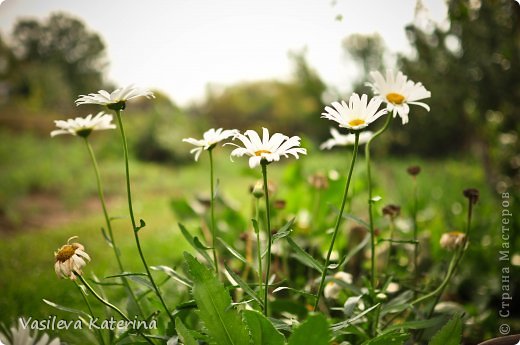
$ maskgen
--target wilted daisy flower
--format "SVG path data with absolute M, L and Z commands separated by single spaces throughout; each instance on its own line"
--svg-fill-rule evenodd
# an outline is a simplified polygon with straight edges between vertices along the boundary
M 17 324 L 10 327 L 9 332 L 11 334 L 4 334 L 0 331 L 0 344 L 5 345 L 59 345 L 60 343 L 59 338 L 55 338 L 50 341 L 49 335 L 45 333 L 38 339 L 38 333 L 36 330 L 33 335 L 29 326 L 25 327 L 23 323 L 25 321 L 21 318 L 19 318 Z
M 195 154 L 194 160 L 197 161 L 202 151 L 211 149 L 218 143 L 235 135 L 239 134 L 239 131 L 235 129 L 231 130 L 224 130 L 220 128 L 216 130 L 212 128 L 207 131 L 203 134 L 203 139 L 198 140 L 193 138 L 186 138 L 181 141 L 198 146 L 189 152 Z
M 289 154 L 298 159 L 300 154 L 306 154 L 306 149 L 300 147 L 300 137 L 296 136 L 290 137 L 284 135 L 280 133 L 276 133 L 270 137 L 268 129 L 263 128 L 263 136 L 262 141 L 256 131 L 249 130 L 242 134 L 237 134 L 234 139 L 238 139 L 243 143 L 245 147 L 241 147 L 232 143 L 227 143 L 238 147 L 231 152 L 231 156 L 241 156 L 246 155 L 250 156 L 249 162 L 249 166 L 253 168 L 259 165 L 263 159 L 268 162 L 279 161 L 280 157 L 283 156 L 288 157 Z
M 464 233 L 457 231 L 454 231 L 445 233 L 441 236 L 440 243 L 441 247 L 448 250 L 453 250 L 457 249 L 463 245 L 464 245 L 466 239 L 466 235 Z
M 58 251 L 54 253 L 55 257 L 55 271 L 59 278 L 69 278 L 73 280 L 75 279 L 75 273 L 82 275 L 82 269 L 86 264 L 85 260 L 90 261 L 90 257 L 84 250 L 84 246 L 79 243 L 70 243 L 71 239 L 72 240 L 78 237 L 75 236 L 68 239 L 67 244 L 62 246 Z
M 324 296 L 327 298 L 334 299 L 338 298 L 340 292 L 343 288 L 341 285 L 334 281 L 329 281 L 331 282 L 328 282 L 324 289 Z M 351 274 L 344 272 L 340 271 L 333 275 L 334 279 L 342 281 L 346 283 L 347 284 L 352 284 L 353 280 L 353 278 Z
M 93 131 L 100 130 L 114 129 L 117 127 L 111 123 L 112 119 L 113 119 L 112 115 L 106 114 L 100 111 L 96 116 L 92 117 L 94 115 L 90 114 L 84 118 L 78 117 L 74 119 L 62 120 L 58 120 L 54 121 L 56 125 L 59 129 L 55 130 L 50 133 L 51 137 L 58 135 L 65 134 L 70 134 L 75 136 L 86 137 Z
M 386 70 L 386 80 L 379 71 L 373 71 L 369 74 L 373 80 L 373 83 L 367 83 L 373 90 L 373 92 L 384 100 L 387 104 L 387 110 L 392 111 L 395 118 L 397 114 L 401 117 L 403 125 L 408 122 L 409 104 L 419 105 L 430 111 L 429 105 L 416 101 L 431 97 L 431 92 L 427 90 L 421 83 L 415 83 L 407 78 L 400 70 L 395 76 L 392 70 Z
M 379 97 L 372 98 L 368 103 L 368 97 L 365 93 L 361 97 L 357 94 L 353 93 L 350 98 L 348 104 L 344 101 L 332 103 L 332 107 L 328 106 L 325 107 L 325 111 L 321 117 L 337 122 L 340 127 L 346 128 L 352 130 L 360 130 L 364 128 L 381 116 L 387 113 L 386 109 L 379 110 L 382 101 Z
M 332 136 L 332 138 L 326 141 L 320 145 L 320 149 L 330 149 L 335 146 L 347 146 L 354 145 L 355 141 L 355 134 L 341 134 L 338 130 L 334 128 L 330 128 L 330 132 Z M 366 143 L 373 136 L 373 132 L 369 131 L 360 133 L 359 142 L 360 145 Z
M 98 93 L 91 93 L 87 95 L 80 95 L 78 99 L 75 102 L 77 106 L 84 104 L 95 104 L 104 105 L 113 110 L 123 110 L 125 107 L 126 101 L 134 98 L 143 96 L 147 98 L 155 98 L 154 94 L 149 90 L 144 88 L 140 88 L 130 85 L 125 87 L 117 89 L 111 93 L 104 90 L 99 90 Z

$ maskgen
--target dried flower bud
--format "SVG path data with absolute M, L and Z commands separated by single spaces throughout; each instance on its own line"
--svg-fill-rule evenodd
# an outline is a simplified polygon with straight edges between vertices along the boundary
M 477 189 L 473 188 L 468 188 L 463 191 L 463 195 L 473 204 L 476 204 L 479 198 L 479 192 Z
M 455 250 L 461 247 L 465 242 L 466 236 L 464 233 L 457 231 L 454 231 L 445 233 L 441 236 L 440 243 L 441 247 L 448 250 Z
M 316 189 L 321 190 L 327 189 L 329 187 L 328 178 L 324 175 L 326 174 L 320 173 L 319 172 L 309 176 L 308 181 L 310 185 Z
M 407 172 L 412 176 L 417 176 L 421 171 L 421 167 L 419 166 L 411 166 L 407 168 Z
M 400 213 L 401 207 L 397 205 L 391 204 L 389 204 L 382 208 L 383 215 L 387 215 L 392 219 L 394 219 L 400 215 Z
M 284 209 L 286 206 L 286 201 L 281 199 L 276 199 L 278 200 L 275 200 L 274 204 L 274 208 L 279 209 Z

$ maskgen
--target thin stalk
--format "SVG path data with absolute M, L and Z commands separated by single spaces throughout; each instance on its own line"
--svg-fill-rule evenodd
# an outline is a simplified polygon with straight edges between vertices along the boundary
M 337 217 L 335 226 L 333 234 L 326 258 L 325 264 L 323 268 L 319 287 L 314 307 L 314 311 L 317 311 L 322 292 L 324 287 L 325 279 L 330 261 L 330 257 L 333 250 L 335 239 L 336 239 L 341 222 L 343 213 L 345 207 L 350 184 L 353 171 L 356 160 L 359 144 L 359 137 L 360 133 L 356 131 L 355 136 L 355 140 L 352 158 L 348 174 L 344 192 L 341 206 Z
M 76 278 L 77 276 L 85 286 L 101 303 L 117 312 L 122 318 L 129 322 L 132 322 L 132 320 L 122 312 L 119 308 L 102 298 L 87 282 L 80 274 L 76 274 Z M 142 333 L 138 330 L 136 330 L 139 334 L 141 336 L 150 344 L 154 344 L 146 335 Z
M 111 221 L 107 210 L 99 169 L 95 155 L 91 145 L 86 136 L 85 141 L 94 169 L 96 177 L 97 185 L 98 195 L 102 208 L 110 240 L 119 269 L 121 274 L 125 272 L 120 256 L 120 252 L 117 247 L 111 224 Z M 141 316 L 144 317 L 144 314 L 138 301 L 133 291 L 130 286 L 126 277 L 121 277 L 123 283 L 128 293 L 134 302 Z
M 371 283 L 372 289 L 375 289 L 376 283 L 375 250 L 375 239 L 374 228 L 372 192 L 371 166 L 370 163 L 370 146 L 371 142 L 385 131 L 388 127 L 392 117 L 391 114 L 387 114 L 387 119 L 383 127 L 378 131 L 370 138 L 366 144 L 365 149 L 365 156 L 367 167 L 368 193 L 368 199 L 369 227 L 371 238 Z
M 129 212 L 133 229 L 134 236 L 139 255 L 151 284 L 152 284 L 153 288 L 172 324 L 175 324 L 175 320 L 169 311 L 161 294 L 152 276 L 142 251 L 138 234 L 139 229 L 136 224 L 134 216 L 132 201 L 129 169 L 128 146 L 127 141 L 121 117 L 120 110 L 115 110 L 116 115 L 118 122 L 122 139 L 124 152 L 125 168 L 126 181 L 127 195 Z
M 259 295 L 262 296 L 263 289 L 262 286 L 263 277 L 262 266 L 262 255 L 261 248 L 260 235 L 260 231 L 255 230 L 257 239 L 257 253 L 258 267 L 259 291 Z M 257 222 L 257 227 L 259 227 L 259 209 L 260 205 L 259 198 L 255 197 L 256 202 L 255 213 L 255 218 Z
M 74 280 L 74 282 L 78 289 L 79 289 L 85 303 L 89 311 L 89 314 L 92 320 L 96 319 L 94 315 L 93 311 L 85 293 L 76 280 Z M 105 342 L 100 329 L 98 328 L 96 328 L 98 337 L 99 337 L 100 341 L 100 343 L 104 345 L 106 343 Z
M 417 183 L 416 176 L 413 176 L 413 200 L 414 204 L 413 205 L 412 217 L 413 227 L 413 239 L 415 242 L 414 247 L 413 260 L 414 264 L 413 267 L 414 281 L 416 287 L 419 277 L 418 266 L 418 253 L 419 245 L 417 241 L 418 234 L 417 217 L 418 206 L 417 189 Z M 415 296 L 415 290 L 414 293 Z
M 270 271 L 271 261 L 271 251 L 272 239 L 270 219 L 270 210 L 268 189 L 267 174 L 267 166 L 268 162 L 264 160 L 261 163 L 263 179 L 263 183 L 266 209 L 267 229 L 268 240 L 267 247 L 267 258 L 265 280 L 264 303 L 264 315 L 268 316 L 268 288 Z
M 217 231 L 215 226 L 214 207 L 215 196 L 214 193 L 214 169 L 213 162 L 212 147 L 208 150 L 210 162 L 210 189 L 211 194 L 210 201 L 211 224 L 212 242 L 212 248 L 213 256 L 215 267 L 215 271 L 218 277 L 219 275 L 219 268 L 216 250 L 216 233 Z

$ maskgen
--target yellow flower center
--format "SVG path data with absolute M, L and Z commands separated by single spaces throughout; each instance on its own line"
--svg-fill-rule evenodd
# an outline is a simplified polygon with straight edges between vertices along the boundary
M 389 102 L 393 104 L 397 104 L 398 105 L 403 103 L 405 99 L 406 98 L 402 95 L 397 93 L 390 93 L 386 95 L 386 97 Z
M 265 153 L 265 154 L 269 154 L 273 153 L 267 150 L 259 150 L 255 152 L 255 156 L 260 156 Z
M 353 127 L 354 127 L 365 124 L 365 121 L 361 119 L 356 119 L 349 121 L 348 124 Z
M 56 261 L 64 262 L 68 260 L 74 255 L 75 251 L 76 248 L 72 245 L 63 245 L 55 255 Z

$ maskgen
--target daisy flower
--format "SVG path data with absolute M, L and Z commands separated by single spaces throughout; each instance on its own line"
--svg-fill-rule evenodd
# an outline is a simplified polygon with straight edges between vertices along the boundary
M 347 146 L 354 145 L 355 141 L 355 134 L 341 134 L 338 130 L 334 128 L 330 128 L 330 132 L 333 137 L 324 142 L 320 145 L 320 149 L 330 149 L 335 146 Z M 359 140 L 359 145 L 366 143 L 373 136 L 373 132 L 369 131 L 364 132 L 360 133 Z
M 466 240 L 466 236 L 464 233 L 457 231 L 453 231 L 451 232 L 447 232 L 442 235 L 440 240 L 440 244 L 443 249 L 451 250 L 451 251 L 456 249 L 460 247 L 464 244 Z
M 339 294 L 343 287 L 341 285 L 334 281 L 329 281 L 331 282 L 328 282 L 324 289 L 324 296 L 327 298 L 333 299 L 337 299 L 339 296 Z M 337 280 L 342 281 L 347 284 L 352 284 L 353 280 L 353 278 L 351 274 L 344 272 L 337 272 L 333 277 Z
M 181 141 L 197 146 L 197 147 L 189 151 L 196 156 L 193 158 L 197 161 L 202 151 L 211 149 L 218 143 L 233 136 L 235 136 L 240 133 L 236 129 L 230 130 L 224 130 L 220 128 L 216 130 L 212 128 L 203 134 L 203 139 L 198 140 L 193 138 L 185 138 Z
M 99 90 L 98 93 L 91 93 L 87 95 L 80 95 L 78 99 L 75 102 L 77 106 L 84 104 L 95 104 L 104 105 L 113 110 L 123 110 L 125 107 L 126 101 L 135 98 L 143 96 L 147 98 L 155 98 L 154 94 L 149 89 L 135 87 L 133 84 L 125 87 L 117 89 L 111 93 L 104 90 Z
M 386 80 L 379 71 L 373 71 L 369 74 L 373 80 L 373 83 L 366 83 L 366 85 L 371 87 L 376 95 L 377 95 L 387 103 L 387 109 L 393 113 L 393 117 L 400 116 L 404 125 L 408 122 L 409 104 L 420 105 L 428 111 L 431 110 L 427 104 L 416 101 L 431 97 L 431 92 L 427 90 L 421 83 L 415 83 L 407 78 L 400 70 L 394 77 L 394 73 L 390 70 L 386 71 Z
M 299 147 L 301 138 L 297 136 L 289 137 L 280 133 L 276 133 L 270 137 L 268 129 L 263 128 L 263 136 L 261 140 L 256 131 L 250 130 L 247 131 L 243 134 L 237 134 L 234 139 L 238 139 L 243 143 L 244 147 L 229 143 L 228 144 L 238 147 L 231 152 L 231 156 L 236 156 L 240 157 L 244 155 L 250 156 L 249 163 L 250 168 L 253 168 L 259 165 L 263 160 L 268 162 L 279 161 L 281 156 L 289 157 L 287 155 L 292 155 L 298 159 L 300 154 L 307 154 L 306 149 Z
M 17 324 L 9 328 L 10 334 L 4 334 L 0 331 L 0 344 L 5 345 L 60 345 L 60 338 L 55 338 L 50 341 L 49 335 L 45 333 L 38 339 L 38 332 L 36 331 L 32 335 L 30 327 L 24 327 L 24 320 L 21 318 L 19 318 Z
M 361 130 L 381 116 L 387 113 L 386 109 L 378 110 L 382 102 L 381 98 L 372 98 L 368 103 L 368 97 L 365 93 L 361 97 L 357 94 L 353 93 L 350 98 L 348 104 L 344 101 L 332 103 L 332 107 L 329 106 L 325 107 L 325 111 L 321 117 L 337 122 L 341 127 L 356 131 Z
M 69 278 L 73 280 L 75 279 L 75 274 L 82 274 L 82 269 L 86 264 L 85 260 L 90 261 L 90 257 L 84 250 L 84 246 L 79 243 L 70 243 L 71 239 L 72 240 L 78 237 L 75 236 L 68 239 L 67 244 L 62 246 L 58 251 L 54 253 L 55 257 L 55 271 L 58 277 L 63 278 Z
M 54 121 L 56 125 L 59 129 L 55 130 L 50 133 L 51 137 L 64 134 L 70 134 L 75 136 L 86 137 L 93 131 L 100 130 L 114 129 L 117 127 L 111 123 L 112 119 L 113 119 L 112 115 L 107 114 L 100 112 L 95 116 L 90 114 L 84 118 L 78 117 L 74 119 L 62 120 L 58 120 Z

